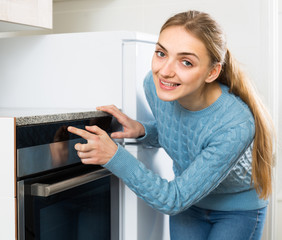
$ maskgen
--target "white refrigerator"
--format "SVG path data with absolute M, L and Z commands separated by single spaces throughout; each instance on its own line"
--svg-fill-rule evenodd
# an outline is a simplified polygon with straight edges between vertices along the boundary
M 146 99 L 143 89 L 143 82 L 144 78 L 151 66 L 151 60 L 155 46 L 154 41 L 140 41 L 126 41 L 123 45 L 123 57 L 124 61 L 123 66 L 123 110 L 128 116 L 141 121 L 148 121 L 154 119 Z M 147 206 L 142 200 L 137 198 L 125 185 L 122 189 L 125 197 L 123 202 L 124 206 L 125 216 L 128 216 L 123 224 L 125 235 L 122 239 L 131 240 L 131 236 L 136 235 L 138 240 L 142 240 L 146 239 L 151 240 L 169 240 L 169 220 L 168 216 L 162 214 Z M 169 180 L 173 179 L 172 165 L 172 161 L 163 149 L 144 147 L 141 145 L 135 145 L 133 139 L 125 139 L 125 148 L 146 165 L 150 169 L 157 173 L 164 178 Z M 134 225 L 137 226 L 137 229 L 126 229 L 131 223 L 137 221 Z M 136 234 L 130 234 L 130 230 L 138 232 Z M 133 209 L 127 208 L 129 204 Z
M 35 109 L 43 114 L 93 110 L 97 106 L 114 104 L 133 119 L 138 119 L 143 121 L 150 120 L 152 116 L 143 91 L 143 79 L 150 69 L 151 65 L 151 60 L 154 50 L 157 37 L 145 34 L 133 32 L 121 32 L 103 32 L 62 34 L 8 38 L 0 38 L 0 110 L 11 109 L 18 111 L 22 109 Z M 149 207 L 120 181 L 120 240 L 169 240 L 169 234 L 168 217 L 156 211 Z M 134 140 L 125 139 L 125 148 L 151 169 L 170 181 L 173 177 L 172 162 L 163 149 L 145 148 L 141 145 L 136 144 Z M 14 207 L 14 191 L 2 191 L 0 197 L 0 211 L 6 215 L 0 215 L 0 223 L 3 228 L 1 235 L 7 239 L 13 236 L 15 222 L 8 222 L 4 219 L 14 219 L 14 216 L 5 216 L 14 213 L 15 209 L 8 211 L 5 207 L 7 202 L 11 202 L 10 207 Z M 2 161 L 0 176 L 8 176 L 13 182 L 13 166 Z M 0 178 L 0 184 L 4 184 L 4 180 Z M 6 187 L 0 185 L 1 189 Z

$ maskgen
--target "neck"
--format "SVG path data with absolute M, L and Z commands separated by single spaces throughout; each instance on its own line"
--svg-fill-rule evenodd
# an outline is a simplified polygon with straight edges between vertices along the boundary
M 199 111 L 205 108 L 206 108 L 212 104 L 219 98 L 221 94 L 221 90 L 220 86 L 218 82 L 214 81 L 214 82 L 206 84 L 206 82 L 197 93 L 192 94 L 184 99 L 182 99 L 178 100 L 179 104 L 183 107 L 191 111 Z

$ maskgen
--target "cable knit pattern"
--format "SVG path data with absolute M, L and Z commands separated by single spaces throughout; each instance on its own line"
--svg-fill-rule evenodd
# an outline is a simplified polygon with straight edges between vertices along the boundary
M 148 169 L 128 152 L 120 146 L 114 157 L 104 166 L 120 178 L 141 198 L 154 208 L 166 214 L 174 215 L 186 209 L 192 205 L 215 210 L 248 210 L 261 208 L 267 205 L 267 201 L 259 199 L 251 184 L 252 143 L 255 131 L 254 120 L 249 108 L 237 97 L 229 93 L 227 86 L 221 85 L 222 93 L 215 103 L 200 111 L 190 111 L 182 107 L 177 101 L 167 102 L 160 100 L 157 96 L 151 73 L 145 78 L 144 87 L 147 99 L 155 118 L 155 122 L 142 123 L 147 134 L 138 141 L 157 147 L 163 147 L 173 160 L 173 168 L 175 175 L 175 179 L 169 182 Z

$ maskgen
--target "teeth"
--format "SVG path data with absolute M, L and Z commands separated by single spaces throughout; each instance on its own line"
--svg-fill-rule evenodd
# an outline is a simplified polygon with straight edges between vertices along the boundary
M 166 86 L 171 87 L 175 87 L 179 85 L 179 84 L 168 83 L 161 80 L 161 83 Z

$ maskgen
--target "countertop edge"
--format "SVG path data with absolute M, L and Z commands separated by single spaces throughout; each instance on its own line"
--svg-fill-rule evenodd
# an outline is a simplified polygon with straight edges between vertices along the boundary
M 75 120 L 92 118 L 96 117 L 100 117 L 111 116 L 111 115 L 105 112 L 99 111 L 88 111 L 84 112 L 79 112 L 61 113 L 51 114 L 32 116 L 16 117 L 16 126 L 21 126 L 37 124 L 52 123 L 64 121 L 68 121 Z

